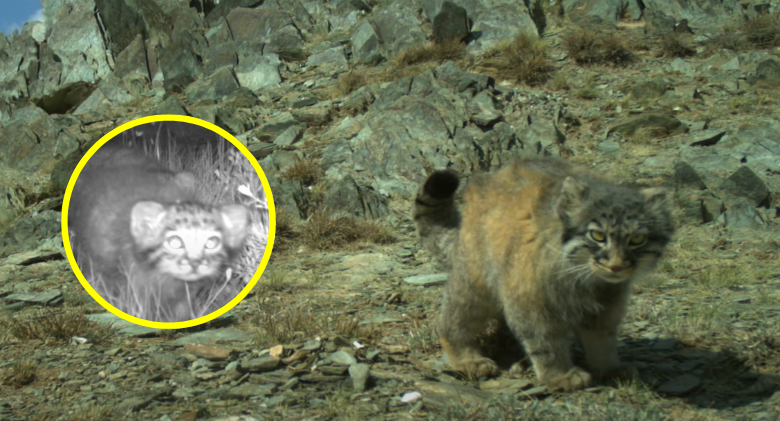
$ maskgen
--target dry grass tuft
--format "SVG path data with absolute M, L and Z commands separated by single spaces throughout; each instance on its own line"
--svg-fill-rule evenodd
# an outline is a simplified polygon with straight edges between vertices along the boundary
M 771 14 L 761 14 L 752 17 L 741 24 L 740 29 L 745 38 L 749 43 L 761 48 L 767 48 L 780 46 L 780 13 L 773 13 Z
M 711 54 L 722 49 L 726 49 L 737 52 L 747 49 L 748 43 L 743 34 L 736 28 L 727 27 L 720 33 L 712 38 L 707 44 L 708 53 Z
M 20 340 L 69 340 L 75 336 L 86 337 L 91 343 L 100 343 L 106 341 L 112 334 L 111 329 L 93 322 L 87 318 L 84 314 L 73 311 L 56 311 L 48 308 L 40 311 L 35 315 L 27 318 L 5 317 L 5 324 L 8 328 L 8 334 Z
M 465 44 L 456 40 L 452 40 L 440 44 L 431 42 L 418 45 L 410 48 L 398 54 L 394 59 L 396 65 L 401 66 L 406 66 L 419 64 L 429 62 L 436 62 L 441 63 L 449 60 L 456 61 L 462 59 L 465 55 L 466 49 Z
M 582 29 L 564 35 L 563 40 L 565 46 L 571 58 L 577 63 L 582 65 L 603 64 L 609 64 L 621 66 L 628 65 L 633 59 L 633 54 L 625 43 L 622 38 L 613 33 L 607 32 L 594 32 Z
M 558 91 L 569 91 L 571 88 L 569 81 L 569 77 L 567 73 L 556 73 L 548 83 L 548 87 L 553 90 Z
M 288 180 L 296 179 L 300 179 L 305 186 L 311 186 L 317 183 L 323 175 L 323 170 L 318 164 L 316 158 L 305 158 L 297 161 L 289 168 L 284 172 L 283 177 Z
M 37 364 L 31 361 L 24 359 L 18 359 L 3 373 L 1 384 L 19 388 L 31 383 L 36 379 Z
M 375 337 L 379 334 L 375 329 L 359 324 L 359 319 L 352 314 L 340 312 L 336 313 L 325 311 L 318 311 L 312 307 L 311 303 L 299 303 L 291 305 L 280 302 L 271 302 L 263 304 L 263 310 L 251 316 L 252 320 L 248 320 L 249 325 L 259 328 L 257 341 L 259 346 L 271 346 L 311 339 L 315 337 L 327 337 L 337 335 L 353 338 L 363 339 Z
M 501 42 L 487 51 L 482 66 L 494 70 L 499 78 L 511 80 L 533 86 L 541 84 L 549 80 L 555 69 L 549 57 L 549 47 L 546 42 L 529 33 L 521 32 L 513 40 Z
M 693 45 L 692 37 L 688 34 L 680 33 L 675 33 L 662 37 L 660 41 L 661 54 L 666 57 L 673 58 L 681 58 L 694 56 L 696 54 L 696 50 Z
M 668 129 L 661 126 L 651 126 L 647 127 L 643 127 L 639 128 L 633 133 L 625 137 L 633 143 L 640 144 L 644 144 L 644 145 L 657 143 L 658 141 L 670 135 L 671 133 Z
M 101 421 L 106 420 L 123 419 L 119 415 L 117 409 L 109 404 L 87 403 L 77 403 L 74 407 L 69 404 L 58 403 L 52 407 L 46 407 L 38 408 L 37 413 L 29 421 L 50 421 L 54 420 L 71 421 Z
M 313 249 L 324 250 L 340 248 L 352 243 L 365 242 L 384 244 L 393 242 L 396 238 L 387 227 L 379 222 L 351 217 L 332 218 L 328 211 L 319 210 L 314 212 L 310 219 L 303 227 L 301 235 L 304 244 Z
M 275 251 L 287 249 L 291 240 L 296 236 L 295 228 L 296 222 L 292 214 L 284 208 L 276 208 L 276 226 L 274 246 Z
M 356 71 L 351 71 L 348 73 L 342 74 L 339 78 L 338 82 L 336 85 L 336 89 L 341 95 L 345 96 L 355 91 L 369 82 L 369 79 L 364 72 Z
M 725 267 L 713 266 L 697 272 L 692 276 L 691 283 L 701 288 L 713 290 L 719 290 L 723 288 L 729 288 L 739 286 L 744 280 L 744 273 L 735 267 Z

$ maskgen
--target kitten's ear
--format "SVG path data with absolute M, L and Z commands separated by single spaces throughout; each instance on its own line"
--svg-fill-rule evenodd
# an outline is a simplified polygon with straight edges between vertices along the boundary
M 166 211 L 164 206 L 158 203 L 149 201 L 143 201 L 135 204 L 131 210 L 130 225 L 131 233 L 137 245 L 143 248 L 147 248 L 155 246 L 160 243 L 163 231 L 161 223 L 166 215 Z
M 247 227 L 249 223 L 249 213 L 245 206 L 236 204 L 237 205 L 230 205 L 222 206 L 219 211 L 223 227 L 223 239 L 225 244 L 231 248 L 237 248 L 242 246 L 247 234 Z
M 668 203 L 667 190 L 661 187 L 649 187 L 640 189 L 640 193 L 644 199 L 645 202 L 649 207 L 659 209 L 664 209 L 668 207 Z
M 582 200 L 588 192 L 588 186 L 583 180 L 577 179 L 571 176 L 567 176 L 563 181 L 560 195 L 556 204 L 556 208 L 559 215 L 563 216 L 569 213 L 573 209 L 577 208 L 582 202 Z

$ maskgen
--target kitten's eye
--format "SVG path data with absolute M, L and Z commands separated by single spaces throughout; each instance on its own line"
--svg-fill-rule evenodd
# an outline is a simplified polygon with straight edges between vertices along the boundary
M 207 240 L 207 241 L 205 245 L 205 248 L 210 249 L 216 249 L 220 244 L 220 239 L 217 237 L 212 237 Z
M 643 244 L 647 239 L 647 236 L 644 234 L 634 234 L 629 238 L 629 242 L 630 244 L 635 246 Z
M 589 234 L 592 239 L 597 242 L 604 242 L 606 239 L 606 235 L 603 231 L 595 230 L 591 230 L 590 229 Z
M 172 249 L 179 249 L 183 248 L 184 244 L 181 238 L 177 236 L 170 236 L 166 241 L 167 246 Z

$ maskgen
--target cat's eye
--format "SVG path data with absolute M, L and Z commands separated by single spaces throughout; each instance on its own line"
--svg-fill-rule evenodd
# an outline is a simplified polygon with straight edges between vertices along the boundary
M 207 240 L 207 241 L 205 245 L 205 248 L 209 249 L 213 249 L 217 248 L 220 244 L 220 239 L 217 237 L 212 237 Z
M 170 236 L 166 241 L 167 246 L 172 249 L 180 249 L 184 247 L 184 244 L 181 238 L 177 236 Z
M 629 239 L 629 243 L 634 246 L 637 246 L 642 244 L 646 242 L 647 238 L 648 237 L 644 234 L 633 234 Z
M 603 242 L 606 240 L 606 236 L 605 232 L 597 230 L 591 230 L 590 229 L 589 234 L 591 238 L 592 239 L 597 242 Z

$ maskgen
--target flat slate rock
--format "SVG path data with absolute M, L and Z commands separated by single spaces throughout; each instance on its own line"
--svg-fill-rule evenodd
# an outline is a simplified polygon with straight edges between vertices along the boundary
M 59 260 L 63 258 L 62 252 L 55 250 L 32 250 L 34 251 L 14 253 L 3 260 L 3 265 L 12 265 L 25 266 L 37 263 L 54 260 Z
M 437 274 L 421 275 L 417 275 L 404 278 L 403 281 L 408 284 L 425 286 L 442 284 L 448 280 L 448 274 L 444 273 L 439 273 Z
M 61 291 L 57 290 L 52 290 L 52 291 L 41 293 L 18 293 L 9 295 L 4 298 L 5 301 L 10 302 L 23 302 L 33 304 L 48 305 L 54 304 L 62 300 L 63 296 Z
M 119 334 L 140 338 L 157 336 L 163 330 L 137 325 L 127 321 L 109 312 L 87 315 L 87 318 L 92 321 L 101 324 L 108 325 L 117 329 Z
M 425 404 L 435 408 L 444 408 L 455 405 L 468 406 L 466 405 L 477 406 L 483 404 L 498 396 L 494 393 L 464 385 L 450 383 L 426 381 L 417 381 L 415 384 L 418 390 L 422 393 Z
M 175 346 L 183 346 L 189 343 L 200 343 L 205 344 L 219 342 L 251 342 L 253 339 L 251 334 L 235 329 L 228 328 L 222 329 L 209 330 L 188 335 L 171 342 Z
M 689 374 L 683 374 L 683 375 L 670 379 L 658 388 L 658 392 L 676 396 L 681 396 L 689 393 L 698 388 L 701 384 L 701 380 L 699 377 Z
M 374 324 L 391 323 L 402 322 L 403 320 L 397 317 L 385 316 L 379 315 L 381 316 L 376 316 L 362 320 L 357 324 L 361 325 Z

